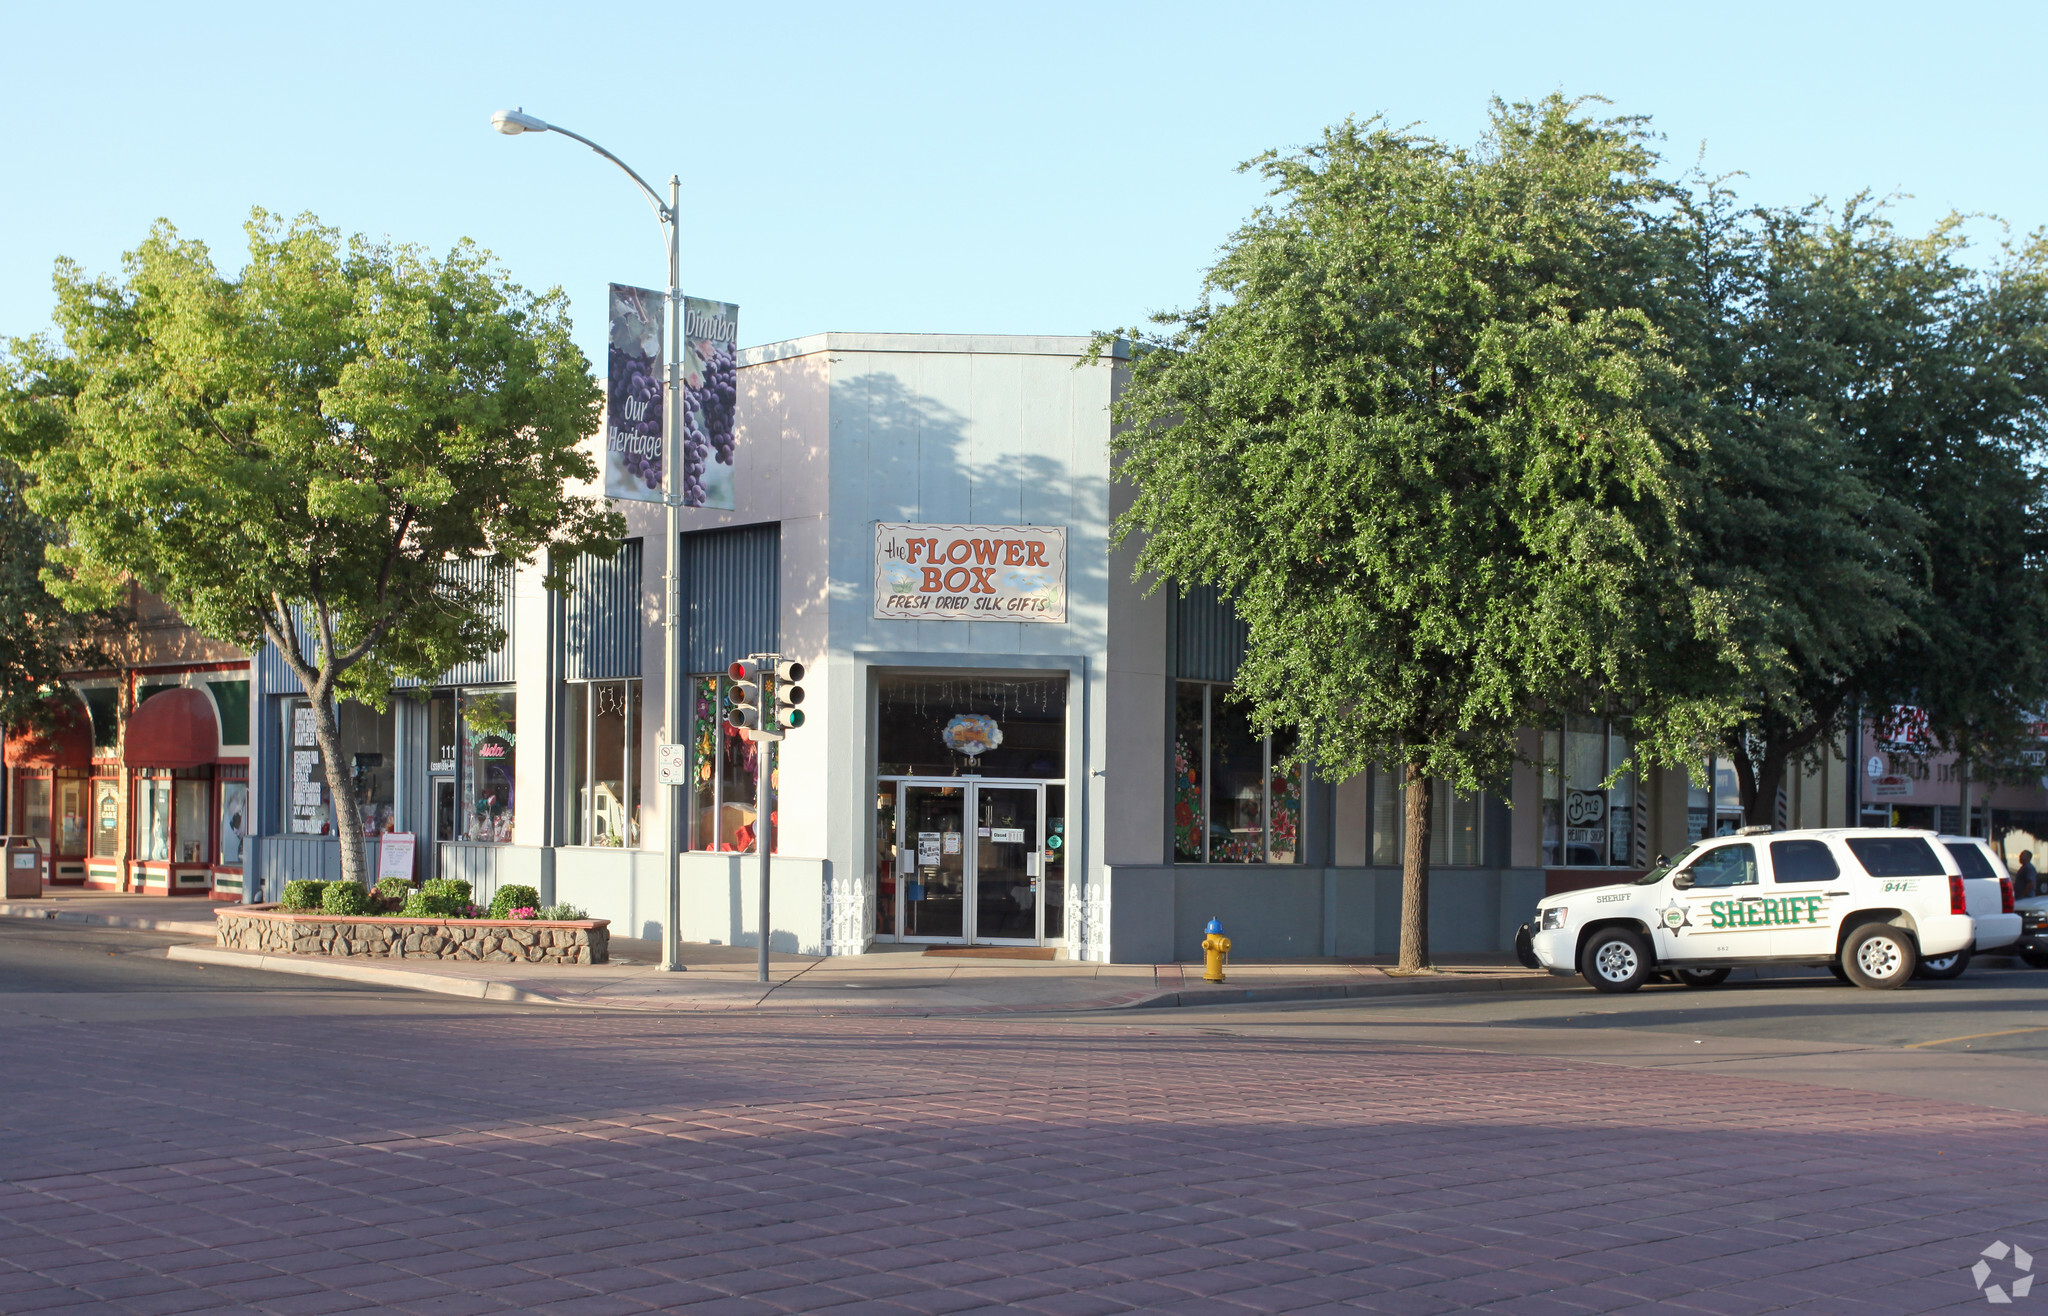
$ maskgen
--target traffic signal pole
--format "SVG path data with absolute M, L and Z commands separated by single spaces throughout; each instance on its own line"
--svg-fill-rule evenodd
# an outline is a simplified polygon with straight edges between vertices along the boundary
M 775 744 L 806 721 L 802 709 L 804 664 L 773 653 L 758 653 L 731 664 L 726 721 L 757 746 L 755 844 L 758 863 L 759 903 L 758 981 L 769 982 L 771 859 L 775 836 L 774 766 Z
M 759 900 L 758 923 L 760 930 L 758 957 L 758 982 L 769 983 L 770 895 L 770 869 L 775 827 L 774 809 L 770 806 L 776 741 L 765 737 L 757 741 L 757 836 Z

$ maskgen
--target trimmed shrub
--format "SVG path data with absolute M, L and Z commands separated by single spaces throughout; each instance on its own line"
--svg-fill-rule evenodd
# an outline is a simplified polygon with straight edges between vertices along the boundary
M 410 893 L 412 889 L 411 884 L 407 879 L 393 876 L 381 879 L 376 885 L 376 894 L 385 899 L 402 902 Z
M 312 879 L 297 879 L 287 883 L 280 899 L 281 906 L 286 910 L 309 911 L 322 908 L 323 893 L 328 884 L 324 881 Z
M 370 912 L 370 896 L 360 882 L 345 880 L 327 884 L 321 894 L 321 907 L 326 913 L 343 916 L 355 916 Z
M 572 904 L 562 902 L 542 908 L 538 911 L 538 918 L 547 921 L 560 921 L 579 920 L 587 917 L 585 912 Z
M 494 919 L 506 919 L 512 909 L 527 908 L 537 908 L 541 903 L 537 889 L 531 886 L 514 884 L 500 887 L 493 896 L 489 908 L 489 916 Z
M 407 897 L 399 916 L 411 918 L 459 918 L 472 916 L 470 900 L 471 883 L 458 879 L 431 879 Z

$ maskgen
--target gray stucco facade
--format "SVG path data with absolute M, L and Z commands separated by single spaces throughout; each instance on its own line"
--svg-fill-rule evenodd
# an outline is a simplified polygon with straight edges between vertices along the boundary
M 1372 863 L 1366 783 L 1305 783 L 1293 863 L 1175 863 L 1173 777 L 1176 606 L 1169 593 L 1133 580 L 1130 551 L 1111 551 L 1108 534 L 1119 494 L 1109 477 L 1110 408 L 1124 365 L 1113 355 L 1087 362 L 1085 338 L 833 334 L 748 349 L 740 355 L 735 509 L 686 509 L 686 536 L 773 525 L 777 536 L 773 623 L 781 653 L 808 663 L 806 725 L 781 744 L 771 948 L 857 955 L 891 936 L 887 901 L 900 892 L 877 834 L 890 786 L 878 771 L 877 681 L 912 674 L 1064 679 L 1065 921 L 1043 938 L 1073 958 L 1134 962 L 1198 958 L 1202 924 L 1222 918 L 1241 958 L 1371 956 L 1393 950 L 1399 910 L 1399 871 Z M 659 504 L 619 503 L 640 553 L 632 622 L 638 629 L 637 830 L 628 845 L 578 845 L 562 817 L 572 793 L 561 598 L 543 589 L 537 564 L 514 573 L 504 695 L 517 706 L 517 810 L 506 841 L 437 843 L 422 865 L 472 879 L 481 893 L 517 881 L 582 907 L 624 937 L 657 937 L 665 905 L 666 791 L 652 786 L 656 744 L 693 735 L 687 710 L 664 706 L 662 590 L 674 546 L 664 546 Z M 1063 528 L 1067 548 L 1064 622 L 913 620 L 875 616 L 877 522 Z M 1432 879 L 1432 941 L 1441 952 L 1501 952 L 1545 886 L 1529 811 L 1487 800 L 1476 849 Z M 272 894 L 287 876 L 332 874 L 332 841 L 283 834 L 285 691 L 258 691 L 266 729 L 258 749 L 259 870 Z M 754 859 L 701 849 L 681 860 L 684 940 L 757 945 Z M 433 825 L 424 764 L 399 768 L 395 824 L 425 835 Z M 399 753 L 424 756 L 423 703 L 397 700 Z M 1535 777 L 1518 773 L 1514 800 L 1533 799 Z

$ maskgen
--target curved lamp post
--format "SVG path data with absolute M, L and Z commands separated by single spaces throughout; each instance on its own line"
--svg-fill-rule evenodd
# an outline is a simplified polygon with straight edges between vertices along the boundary
M 666 203 L 638 173 L 602 146 L 576 133 L 518 110 L 494 112 L 491 126 L 507 136 L 551 131 L 583 144 L 627 173 L 649 203 L 664 231 L 667 255 L 668 352 L 666 393 L 663 414 L 663 498 L 666 516 L 666 562 L 664 675 L 665 717 L 671 744 L 681 737 L 684 706 L 682 636 L 680 621 L 680 575 L 677 568 L 680 532 L 679 509 L 682 503 L 679 455 L 681 391 L 680 357 L 682 296 L 679 275 L 679 176 L 671 175 Z M 684 847 L 685 785 L 670 785 L 666 803 L 667 914 L 663 935 L 662 970 L 680 971 L 680 855 Z

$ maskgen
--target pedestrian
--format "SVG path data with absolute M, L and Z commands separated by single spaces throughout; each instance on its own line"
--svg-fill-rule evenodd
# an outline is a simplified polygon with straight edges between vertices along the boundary
M 2019 853 L 2019 865 L 2014 877 L 2015 897 L 2019 899 L 2031 898 L 2036 892 L 2039 878 L 2032 862 L 2032 852 L 2024 850 Z

